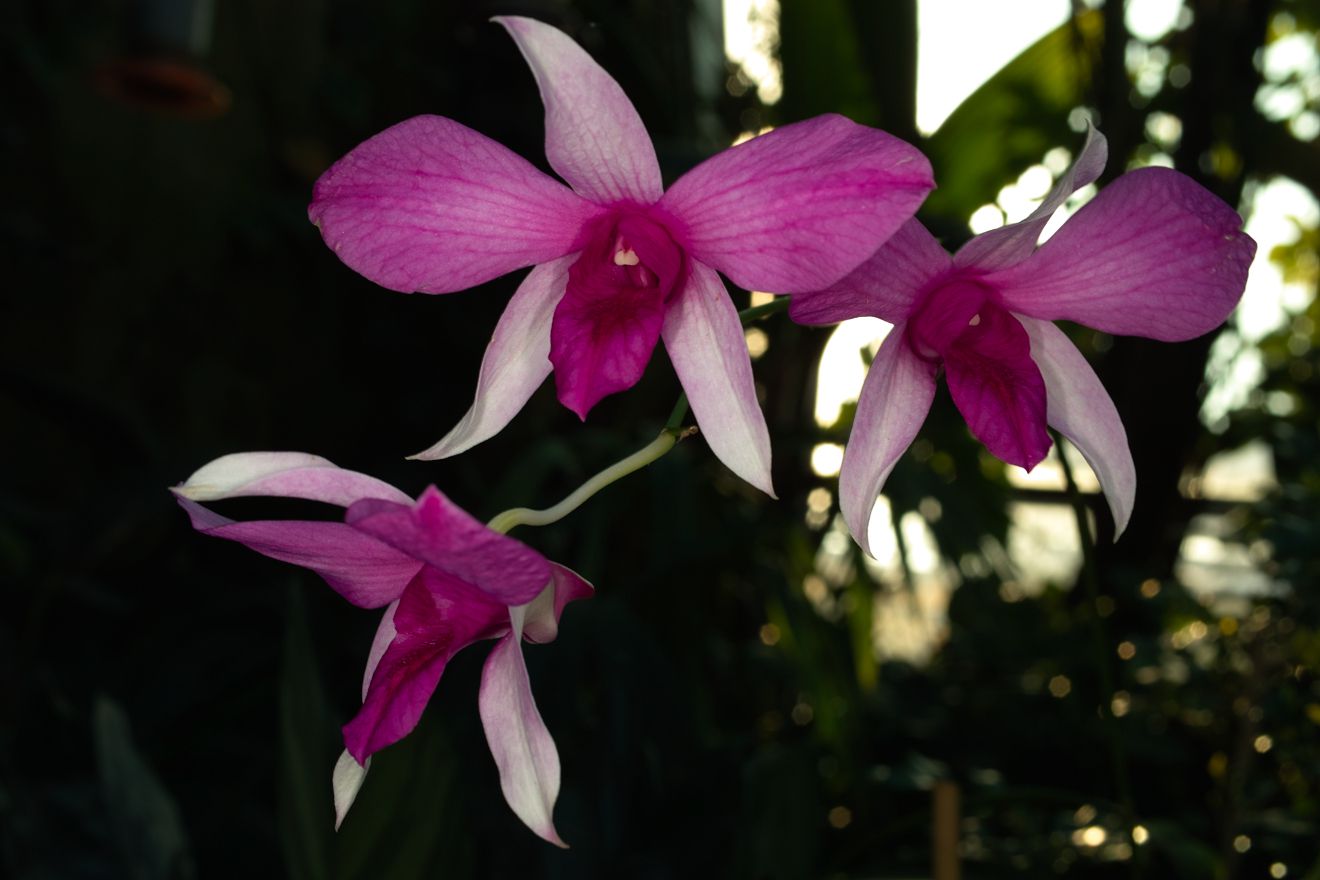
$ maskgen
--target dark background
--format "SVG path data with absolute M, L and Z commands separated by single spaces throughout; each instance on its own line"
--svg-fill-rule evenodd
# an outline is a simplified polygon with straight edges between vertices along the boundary
M 925 142 L 915 134 L 915 2 L 782 0 L 783 100 L 763 108 L 739 71 L 722 67 L 717 4 L 656 0 L 502 3 L 218 0 L 212 20 L 191 42 L 168 22 L 190 8 L 183 0 L 26 0 L 0 10 L 2 309 L 0 320 L 0 584 L 0 875 L 26 879 L 78 877 L 929 877 L 932 784 L 949 780 L 962 792 L 961 848 L 966 876 L 1199 877 L 1320 877 L 1320 689 L 1318 685 L 1316 304 L 1263 341 L 1263 386 L 1212 433 L 1197 418 L 1211 337 L 1173 346 L 1077 332 L 1126 420 L 1142 487 L 1129 533 L 1114 545 L 1102 500 L 1087 496 L 1100 532 L 1093 594 L 1064 582 L 1021 598 L 1003 567 L 1009 503 L 1026 497 L 974 443 L 942 391 L 915 455 L 904 458 L 887 489 L 897 513 L 938 505 L 929 525 L 957 581 L 946 635 L 928 663 L 875 660 L 873 599 L 911 589 L 910 578 L 875 579 L 853 558 L 816 572 L 826 517 L 803 522 L 810 490 L 834 487 L 807 464 L 815 443 L 846 438 L 847 420 L 823 430 L 812 421 L 816 358 L 828 335 L 774 320 L 756 369 L 775 446 L 777 503 L 740 484 L 696 440 L 595 499 L 564 523 L 518 536 L 594 581 L 599 595 L 569 609 L 556 644 L 527 651 L 538 702 L 562 753 L 565 780 L 556 815 L 567 853 L 542 844 L 504 806 L 474 705 L 483 647 L 469 649 L 448 670 L 417 733 L 381 754 L 341 833 L 333 834 L 329 784 L 341 724 L 352 715 L 375 616 L 349 607 L 311 575 L 193 533 L 165 489 L 224 452 L 303 449 L 417 492 L 432 481 L 479 518 L 516 505 L 544 506 L 656 434 L 678 393 L 671 367 L 657 356 L 637 389 L 604 401 L 583 426 L 544 389 L 503 434 L 453 461 L 408 463 L 466 411 L 489 332 L 522 273 L 444 298 L 378 290 L 335 260 L 304 215 L 313 180 L 331 161 L 372 133 L 416 113 L 444 113 L 542 165 L 542 113 L 532 76 L 491 14 L 530 13 L 572 34 L 623 84 L 655 138 L 667 181 L 744 132 L 834 109 L 912 140 L 931 156 L 940 186 L 920 215 L 952 248 L 968 236 L 966 217 L 1053 146 L 1078 147 L 1069 112 L 1088 107 L 1111 141 L 1110 178 L 1153 149 L 1144 122 L 1155 109 L 1181 119 L 1175 164 L 1233 204 L 1274 174 L 1320 186 L 1316 148 L 1254 108 L 1261 45 L 1320 26 L 1316 2 L 1193 0 L 1190 20 L 1160 41 L 1177 76 L 1149 97 L 1134 91 L 1121 3 L 1089 9 L 1005 68 Z M 1215 513 L 1227 545 L 1248 546 L 1273 589 L 1222 603 L 1190 594 L 1173 574 L 1189 520 Z M 1253 503 L 1189 497 L 1188 482 L 1211 454 L 1258 437 L 1270 443 L 1279 487 Z M 1272 257 L 1314 287 L 1316 232 Z M 163 57 L 214 77 L 224 92 L 130 65 Z M 828 602 L 810 601 L 801 586 L 809 575 L 825 578 Z M 1105 847 L 1079 841 L 1088 826 L 1106 829 Z M 1061 675 L 1071 688 L 1060 698 L 1043 685 Z M 1136 646 L 1132 663 L 1114 653 L 1120 639 Z

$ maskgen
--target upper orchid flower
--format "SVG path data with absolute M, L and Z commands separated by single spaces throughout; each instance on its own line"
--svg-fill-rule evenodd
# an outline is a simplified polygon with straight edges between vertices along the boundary
M 565 604 L 591 595 L 592 587 L 569 569 L 550 562 L 522 543 L 484 527 L 431 486 L 415 503 L 404 493 L 372 477 L 341 469 L 322 458 L 300 453 L 248 453 L 224 456 L 206 465 L 173 490 L 199 532 L 239 542 L 263 554 L 317 571 L 340 595 L 362 608 L 386 607 L 366 664 L 361 711 L 343 728 L 346 750 L 334 769 L 333 784 L 338 822 L 342 820 L 365 776 L 370 754 L 406 736 L 415 727 L 450 658 L 466 646 L 485 639 L 500 639 L 484 665 L 478 707 L 490 748 L 498 766 L 503 793 L 514 812 L 540 837 L 562 846 L 551 819 L 561 777 L 558 754 L 533 700 L 520 640 L 544 643 L 554 639 Z M 347 508 L 345 522 L 281 521 L 231 521 L 196 503 L 243 496 L 269 496 L 315 500 Z
M 1065 319 L 1109 333 L 1180 342 L 1206 333 L 1225 319 L 1241 296 L 1255 247 L 1234 210 L 1189 178 L 1166 168 L 1144 168 L 1124 174 L 1078 211 L 1038 249 L 1036 243 L 1049 218 L 1071 193 L 1099 177 L 1108 153 L 1104 138 L 1091 128 L 1080 156 L 1037 210 L 1025 220 L 976 236 L 951 257 L 918 221 L 910 221 L 858 270 L 825 290 L 794 297 L 789 315 L 803 324 L 831 323 L 864 315 L 879 317 L 895 325 L 875 356 L 862 390 L 840 475 L 840 507 L 853 535 L 869 553 L 867 531 L 873 504 L 893 466 L 915 437 L 932 402 L 937 372 L 942 365 L 951 395 L 973 434 L 999 459 L 1030 469 L 1043 459 L 1050 446 L 1047 423 L 1074 443 L 1093 468 L 1106 494 L 1118 534 L 1125 528 L 1134 503 L 1136 476 L 1126 436 L 1115 406 L 1082 354 L 1051 321 Z
M 732 471 L 771 493 L 769 435 L 756 399 L 743 330 L 717 270 L 742 287 L 779 292 L 818 289 L 836 281 L 873 253 L 916 209 L 933 185 L 929 163 L 915 148 L 885 133 L 831 115 L 789 125 L 725 151 L 693 169 L 664 192 L 654 147 L 636 110 L 615 81 L 563 32 L 530 18 L 495 18 L 510 32 L 533 71 L 546 109 L 546 151 L 550 166 L 570 185 L 565 187 L 501 145 L 451 120 L 429 115 L 406 120 L 359 145 L 318 180 L 309 213 L 330 246 L 349 266 L 387 289 L 433 293 L 458 291 L 534 264 L 501 317 L 482 362 L 474 405 L 451 432 L 417 458 L 443 458 L 463 451 L 501 431 L 554 368 L 559 400 L 583 418 L 602 397 L 635 385 L 661 337 L 710 448 Z

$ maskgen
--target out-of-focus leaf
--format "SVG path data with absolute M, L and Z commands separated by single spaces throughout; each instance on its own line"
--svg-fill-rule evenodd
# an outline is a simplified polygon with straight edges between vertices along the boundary
M 333 736 L 337 729 L 328 712 L 312 643 L 307 629 L 305 604 L 296 584 L 289 592 L 283 663 L 280 684 L 280 756 L 278 818 L 285 865 L 292 880 L 327 880 L 330 876 L 328 861 L 334 818 L 330 779 L 334 761 Z
M 938 186 L 925 203 L 924 212 L 964 220 L 976 207 L 994 198 L 999 188 L 1013 180 L 1026 166 L 1039 161 L 1051 147 L 1080 144 L 1080 136 L 1067 125 L 1070 112 L 1083 103 L 1090 77 L 1090 47 L 1102 38 L 1103 24 L 1101 13 L 1091 9 L 1050 33 L 1010 62 L 962 103 L 924 145 L 935 169 Z
M 102 791 L 117 847 L 124 861 L 128 876 L 138 880 L 188 880 L 196 875 L 183 825 L 175 802 L 134 744 L 127 715 L 119 704 L 104 695 L 96 699 L 93 711 L 93 731 Z

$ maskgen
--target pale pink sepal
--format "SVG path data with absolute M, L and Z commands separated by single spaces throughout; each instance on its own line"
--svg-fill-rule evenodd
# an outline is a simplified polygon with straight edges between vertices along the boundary
M 1186 176 L 1170 169 L 1151 167 L 1129 172 L 1109 185 L 1071 217 L 1029 260 L 983 279 L 999 289 L 1002 302 L 1011 310 L 1047 320 L 1067 319 L 1109 333 L 1178 341 L 1200 336 L 1222 323 L 1240 299 L 1257 245 L 1241 229 L 1241 219 L 1230 206 Z
M 201 467 L 184 482 L 172 489 L 175 494 L 196 501 L 211 501 L 237 497 L 260 496 L 299 498 L 333 504 L 345 507 L 362 498 L 377 498 L 402 502 L 411 500 L 403 492 L 373 477 L 341 468 L 321 457 L 299 452 L 250 452 L 225 455 Z
M 332 789 L 336 817 L 335 824 L 336 832 L 340 827 L 347 813 L 356 799 L 370 767 L 371 759 L 367 757 L 366 764 L 359 764 L 346 749 L 338 758 L 332 773 Z
M 370 608 L 379 607 L 395 600 L 421 568 L 419 561 L 340 522 L 263 520 L 259 521 L 235 521 L 215 513 L 180 495 L 177 500 L 188 515 L 194 528 L 208 536 L 235 541 L 265 556 L 312 570 L 319 575 L 337 592 L 355 606 Z
M 437 443 L 411 458 L 423 460 L 441 459 L 459 454 L 495 435 L 509 423 L 551 372 L 552 366 L 549 359 L 551 321 L 555 308 L 564 295 L 568 269 L 578 255 L 571 255 L 534 267 L 521 284 L 499 319 L 482 361 L 473 405 L 454 428 Z
M 578 233 L 601 210 L 500 144 L 450 119 L 421 115 L 398 124 L 365 141 L 329 169 L 317 182 L 309 214 L 327 243 L 348 266 L 381 286 L 404 292 L 445 293 L 469 288 L 514 270 L 558 258 L 579 248 Z
M 1088 123 L 1087 136 L 1081 151 L 1074 163 L 1060 178 L 1042 203 L 1024 220 L 980 234 L 965 244 L 954 256 L 954 263 L 961 268 L 971 267 L 988 272 L 1014 265 L 1029 257 L 1035 249 L 1041 233 L 1054 213 L 1075 191 L 1097 179 L 1102 172 L 1107 160 L 1107 141 L 1099 131 Z
M 690 261 L 690 275 L 666 314 L 662 335 L 668 354 L 683 387 L 702 435 L 716 456 L 739 477 L 774 497 L 771 473 L 771 449 L 768 429 L 756 396 L 754 380 L 744 334 L 737 311 L 716 271 L 694 259 Z
M 868 531 L 874 504 L 889 474 L 915 438 L 929 411 L 935 392 L 935 366 L 912 353 L 904 337 L 905 327 L 900 324 L 892 329 L 877 351 L 860 395 L 851 433 L 844 455 L 839 480 L 840 508 L 851 532 L 864 551 L 871 554 Z
M 432 486 L 424 491 L 414 505 L 365 499 L 349 508 L 345 518 L 350 526 L 441 572 L 456 578 L 505 605 L 522 604 L 530 601 L 552 580 L 548 563 L 540 554 L 513 538 L 491 531 Z
M 479 694 L 479 710 L 489 747 L 498 767 L 502 791 L 511 809 L 532 831 L 545 840 L 558 846 L 567 848 L 555 829 L 552 816 L 560 785 L 560 763 L 556 748 L 535 704 L 521 647 L 521 639 L 526 607 L 509 608 L 512 629 L 495 646 L 484 665 Z
M 1062 331 L 1049 322 L 1019 315 L 1018 319 L 1030 337 L 1032 358 L 1039 368 L 1046 385 L 1048 422 L 1076 446 L 1096 474 L 1107 499 L 1115 525 L 1115 539 L 1125 530 L 1134 507 L 1137 475 L 1122 421 L 1111 398 L 1083 355 Z
M 617 82 L 572 39 L 558 29 L 530 18 L 503 16 L 491 19 L 507 28 L 533 72 L 546 110 L 546 154 L 552 168 L 579 194 L 601 205 L 622 202 L 652 204 L 662 193 L 661 173 L 652 142 L 638 113 Z
M 912 215 L 934 185 L 929 162 L 914 147 L 882 131 L 857 124 L 841 116 L 830 114 L 784 126 L 715 155 L 681 177 L 665 194 L 659 206 L 673 216 L 677 240 L 691 256 L 726 274 L 736 285 L 749 289 L 785 292 L 816 290 L 832 284 L 867 258 Z
M 894 323 L 904 322 L 910 315 L 919 295 L 953 267 L 949 254 L 919 221 L 913 219 L 906 222 L 875 254 L 846 276 L 823 290 L 793 296 L 789 312 L 790 318 L 797 323 L 812 325 L 831 324 L 862 316 L 876 317 Z

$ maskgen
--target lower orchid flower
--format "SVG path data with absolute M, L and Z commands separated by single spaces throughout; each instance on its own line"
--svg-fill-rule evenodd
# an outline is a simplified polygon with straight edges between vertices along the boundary
M 563 846 L 551 818 L 561 779 L 558 753 L 534 702 L 521 647 L 523 639 L 539 644 L 554 640 L 565 604 L 592 595 L 591 585 L 568 569 L 550 562 L 525 544 L 483 526 L 431 486 L 416 500 L 374 478 L 337 467 L 325 459 L 301 453 L 261 452 L 223 456 L 201 468 L 173 491 L 199 532 L 238 542 L 262 554 L 316 571 L 347 601 L 364 608 L 386 608 L 367 660 L 361 711 L 343 728 L 346 750 L 334 768 L 333 787 L 338 826 L 358 792 L 373 753 L 407 735 L 415 727 L 449 660 L 460 650 L 481 640 L 498 639 L 484 666 L 479 693 L 480 715 L 506 800 L 519 818 L 544 840 Z M 298 498 L 346 507 L 345 521 L 230 521 L 197 503 L 247 496 Z
M 876 354 L 861 393 L 840 474 L 840 509 L 854 537 L 869 552 L 867 533 L 874 502 L 896 462 L 915 437 L 932 403 L 937 375 L 942 368 L 952 397 L 972 432 L 996 457 L 1029 470 L 1044 458 L 1051 445 L 1047 424 L 1069 439 L 1089 462 L 1106 494 L 1118 534 L 1126 527 L 1135 498 L 1136 475 L 1124 428 L 1114 404 L 1082 354 L 1052 322 L 1061 318 L 1108 333 L 1180 342 L 1204 334 L 1222 323 L 1240 299 L 1256 246 L 1233 209 L 1185 175 L 1155 166 L 1125 173 L 1074 214 L 1043 245 L 1036 246 L 1045 224 L 1071 193 L 1098 178 L 1108 154 L 1105 139 L 1091 128 L 1080 156 L 1036 211 L 1024 220 L 976 236 L 951 257 L 919 222 L 911 220 L 859 269 L 826 289 L 793 297 L 789 316 L 803 324 L 827 324 L 861 316 L 875 316 L 895 325 Z

